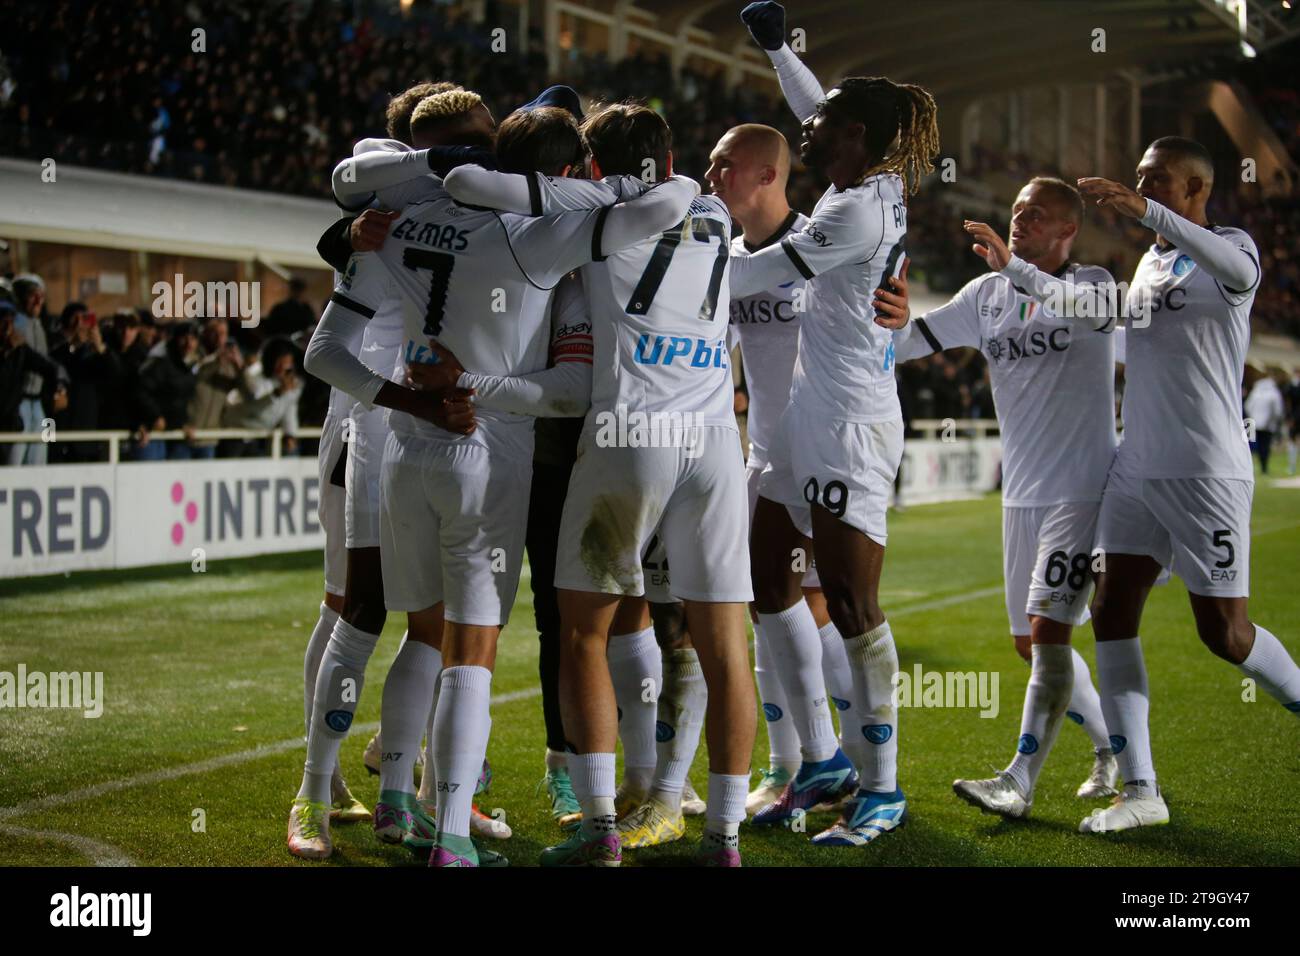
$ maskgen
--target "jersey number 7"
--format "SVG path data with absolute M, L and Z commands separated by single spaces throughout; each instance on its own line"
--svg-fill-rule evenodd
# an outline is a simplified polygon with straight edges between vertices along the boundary
M 445 253 L 408 247 L 404 250 L 403 265 L 413 270 L 426 269 L 430 270 L 430 286 L 423 333 L 430 336 L 438 336 L 441 332 L 450 277 L 456 261 L 455 256 Z
M 705 299 L 700 308 L 698 318 L 703 321 L 712 321 L 716 307 L 722 279 L 729 256 L 729 229 L 727 225 L 715 220 L 688 217 L 672 230 L 664 232 L 656 245 L 644 270 L 626 305 L 625 311 L 630 315 L 647 315 L 650 309 L 676 250 L 688 232 L 697 241 L 708 243 L 713 236 L 719 238 L 719 248 L 714 263 Z

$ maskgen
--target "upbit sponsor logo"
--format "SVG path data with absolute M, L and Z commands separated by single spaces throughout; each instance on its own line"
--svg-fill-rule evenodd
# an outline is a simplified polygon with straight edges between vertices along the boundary
M 693 368 L 710 368 L 727 369 L 725 339 L 711 339 L 657 336 L 651 337 L 649 333 L 641 333 L 634 354 L 634 362 L 647 365 L 688 365 Z

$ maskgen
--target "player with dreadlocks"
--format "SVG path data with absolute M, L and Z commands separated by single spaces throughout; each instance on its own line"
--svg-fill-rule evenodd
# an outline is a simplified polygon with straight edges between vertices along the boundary
M 769 462 L 761 476 L 751 536 L 751 561 L 757 616 L 773 650 L 801 743 L 801 767 L 777 800 L 754 815 L 755 824 L 780 824 L 815 806 L 856 792 L 837 824 L 812 838 L 819 845 L 864 845 L 900 826 L 907 806 L 896 779 L 898 736 L 892 677 L 899 668 L 894 639 L 877 599 L 886 541 L 886 515 L 902 453 L 903 425 L 896 388 L 892 339 L 874 321 L 875 289 L 889 289 L 905 264 L 906 198 L 931 169 L 938 147 L 935 103 L 924 89 L 879 78 L 848 77 L 825 95 L 818 81 L 785 44 L 785 13 L 778 2 L 760 2 L 747 5 L 740 16 L 774 63 L 785 98 L 802 124 L 801 158 L 831 182 L 803 229 L 752 255 L 731 259 L 731 294 L 743 296 L 798 279 L 807 279 L 805 309 L 789 403 L 773 439 Z M 841 715 L 845 753 L 837 740 L 824 689 L 819 631 L 801 592 L 800 554 L 808 557 L 813 540 L 831 621 L 845 642 L 854 687 L 850 708 Z

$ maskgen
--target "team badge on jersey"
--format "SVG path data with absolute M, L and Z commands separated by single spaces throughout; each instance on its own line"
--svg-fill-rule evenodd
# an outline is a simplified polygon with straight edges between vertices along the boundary
M 1188 256 L 1184 254 L 1177 257 L 1173 265 L 1172 270 L 1173 274 L 1177 277 L 1183 276 L 1189 273 L 1195 266 L 1194 261 Z
M 348 263 L 340 280 L 340 284 L 344 290 L 351 290 L 357 273 L 357 260 L 355 254 L 349 258 Z

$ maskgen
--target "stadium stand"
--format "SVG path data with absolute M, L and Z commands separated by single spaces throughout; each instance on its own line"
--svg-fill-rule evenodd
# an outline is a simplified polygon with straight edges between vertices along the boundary
M 203 50 L 195 53 L 195 9 L 161 0 L 142 0 L 129 8 L 84 0 L 17 0 L 8 7 L 8 35 L 25 37 L 22 45 L 0 44 L 0 154 L 34 160 L 54 156 L 71 165 L 317 198 L 329 197 L 329 172 L 357 138 L 382 131 L 388 95 L 420 77 L 453 77 L 482 93 L 499 118 L 537 93 L 550 68 L 540 24 L 530 25 L 526 42 L 487 57 L 489 38 L 472 16 L 474 4 L 416 4 L 403 15 L 390 3 L 213 1 L 202 6 Z M 32 383 L 25 393 L 65 427 L 148 429 L 190 427 L 190 396 L 173 394 L 174 387 L 194 388 L 176 370 L 220 367 L 233 395 L 265 395 L 277 387 L 260 378 L 262 338 L 239 335 L 236 349 L 208 344 L 219 334 L 212 328 L 157 328 L 147 309 L 83 326 L 69 327 L 63 354 L 70 408 L 56 406 L 59 379 L 46 377 L 37 397 Z M 767 122 L 797 141 L 797 126 L 770 84 L 719 82 L 719 77 L 640 46 L 612 63 L 606 52 L 571 44 L 551 78 L 572 84 L 592 102 L 636 97 L 665 114 L 674 129 L 677 168 L 701 177 L 718 131 L 743 122 Z M 924 191 L 909 203 L 911 276 L 935 303 L 983 270 L 960 227 L 962 219 L 977 216 L 1003 229 L 1010 196 L 968 185 L 983 174 L 1008 184 L 1038 173 L 1069 173 L 1035 161 L 1023 150 L 999 148 L 986 138 L 975 144 L 962 187 Z M 1300 337 L 1300 265 L 1295 258 L 1300 202 L 1294 186 L 1267 199 L 1244 187 L 1218 190 L 1214 213 L 1259 237 L 1266 280 L 1253 312 L 1257 330 Z M 953 351 L 901 370 L 906 414 L 918 418 L 991 418 L 987 374 L 974 353 Z M 1265 62 L 1241 66 L 1223 57 L 1200 66 L 1244 85 L 1294 159 L 1300 142 L 1300 101 L 1283 80 L 1294 41 Z M 1106 264 L 1117 277 L 1130 274 L 1145 241 L 1141 229 L 1101 211 L 1076 250 Z M 244 444 L 171 441 L 163 453 L 160 441 L 148 455 L 243 454 Z M 40 305 L 47 354 L 66 337 L 59 316 L 77 313 L 75 301 Z M 317 423 L 323 414 L 322 390 L 300 368 L 302 424 Z M 798 170 L 791 178 L 790 199 L 796 209 L 810 210 L 823 186 Z M 487 22 L 513 22 L 515 6 L 502 3 L 477 4 Z M 305 328 L 287 347 L 300 356 Z M 67 454 L 99 456 L 103 453 L 70 446 Z M 227 424 L 209 414 L 204 425 Z

